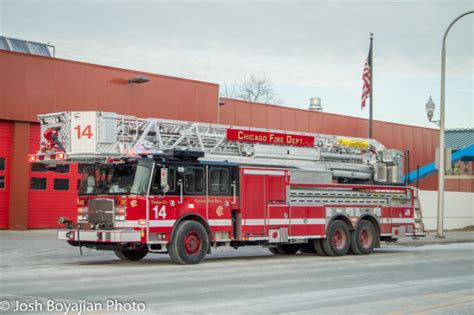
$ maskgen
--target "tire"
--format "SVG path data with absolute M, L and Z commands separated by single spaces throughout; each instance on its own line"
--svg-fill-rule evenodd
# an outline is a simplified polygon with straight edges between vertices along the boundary
M 293 255 L 297 253 L 300 250 L 301 246 L 300 244 L 284 244 L 280 245 L 277 245 L 276 249 L 279 254 L 284 255 Z
M 307 244 L 303 244 L 300 250 L 301 252 L 309 254 L 316 254 L 316 252 L 312 243 L 305 243 Z
M 173 262 L 177 264 L 198 264 L 203 260 L 208 251 L 210 243 L 209 242 L 209 238 L 206 230 L 201 223 L 194 221 L 182 221 L 176 228 L 172 241 L 167 247 L 170 256 Z
M 331 224 L 328 229 L 327 233 L 326 238 L 321 241 L 325 253 L 329 256 L 341 256 L 346 255 L 348 251 L 350 246 L 350 232 L 347 226 L 344 222 L 339 220 L 334 220 Z
M 322 240 L 320 239 L 314 239 L 313 242 L 313 246 L 315 251 L 317 255 L 322 256 L 328 256 L 324 251 L 322 245 Z M 332 256 L 331 254 L 330 256 Z
M 117 257 L 123 260 L 134 261 L 138 261 L 142 259 L 146 256 L 148 252 L 148 248 L 145 246 L 139 249 L 133 249 L 129 250 L 127 249 L 115 250 L 114 252 Z
M 367 255 L 373 252 L 375 245 L 376 241 L 376 237 L 375 228 L 371 222 L 367 220 L 363 220 L 358 223 L 355 231 L 351 232 L 351 243 L 350 247 L 353 254 L 358 255 Z
M 271 253 L 275 255 L 279 255 L 280 253 L 278 251 L 276 247 L 270 247 L 268 248 Z

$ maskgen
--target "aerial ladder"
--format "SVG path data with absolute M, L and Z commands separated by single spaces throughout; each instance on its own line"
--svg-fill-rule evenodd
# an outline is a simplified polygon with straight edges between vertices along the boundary
M 255 165 L 275 166 L 331 172 L 333 179 L 342 182 L 359 182 L 403 185 L 403 153 L 393 149 L 387 149 L 376 140 L 305 132 L 294 132 L 270 129 L 151 118 L 141 118 L 109 112 L 92 111 L 88 112 L 71 112 L 38 115 L 41 126 L 41 149 L 37 154 L 30 156 L 30 161 L 38 161 L 51 164 L 60 163 L 69 163 L 103 162 L 116 159 L 155 155 L 163 155 L 171 151 L 202 151 L 207 160 L 225 161 Z

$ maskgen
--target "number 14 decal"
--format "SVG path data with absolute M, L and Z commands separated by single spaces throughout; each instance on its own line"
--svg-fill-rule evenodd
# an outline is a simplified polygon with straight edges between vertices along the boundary
M 89 139 L 93 136 L 92 131 L 91 125 L 86 125 L 82 130 L 80 125 L 78 125 L 73 129 L 77 131 L 77 139 L 81 139 L 81 136 L 86 137 Z
M 166 207 L 164 204 L 160 209 L 157 204 L 152 210 L 155 212 L 155 219 L 160 219 L 158 218 L 162 217 L 162 219 L 166 219 L 167 214 L 166 213 Z

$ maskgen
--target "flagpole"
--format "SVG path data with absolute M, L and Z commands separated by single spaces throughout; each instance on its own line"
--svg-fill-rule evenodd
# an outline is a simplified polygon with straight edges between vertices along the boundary
M 370 33 L 370 93 L 369 114 L 369 138 L 372 139 L 373 137 L 373 33 Z

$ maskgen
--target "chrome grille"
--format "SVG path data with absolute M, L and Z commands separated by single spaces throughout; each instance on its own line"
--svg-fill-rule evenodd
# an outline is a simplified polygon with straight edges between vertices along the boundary
M 93 199 L 89 201 L 89 211 L 88 213 L 89 223 L 94 224 L 99 224 L 103 223 L 108 224 L 113 224 L 114 214 L 114 200 L 108 199 Z

